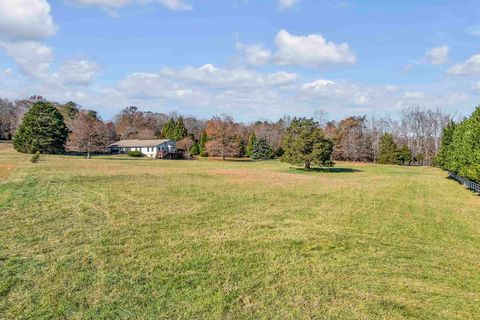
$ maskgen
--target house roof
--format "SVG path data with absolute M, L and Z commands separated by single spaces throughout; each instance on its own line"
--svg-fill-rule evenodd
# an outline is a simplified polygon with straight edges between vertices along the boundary
M 134 140 L 121 140 L 111 144 L 107 147 L 154 147 L 172 140 L 167 139 L 142 140 L 136 139 L 132 139 Z

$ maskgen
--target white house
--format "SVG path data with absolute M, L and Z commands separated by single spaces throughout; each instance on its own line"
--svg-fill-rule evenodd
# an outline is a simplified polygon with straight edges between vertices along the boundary
M 140 140 L 137 139 L 133 140 L 121 140 L 117 142 L 110 144 L 107 148 L 113 153 L 126 153 L 130 151 L 139 151 L 146 156 L 150 158 L 161 158 L 172 157 L 172 155 L 176 153 L 176 142 L 172 140 L 165 139 L 147 140 Z

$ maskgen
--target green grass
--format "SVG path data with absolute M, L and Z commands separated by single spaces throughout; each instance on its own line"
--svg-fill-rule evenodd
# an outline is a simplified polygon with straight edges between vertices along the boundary
M 70 156 L 41 156 L 39 164 L 30 164 L 29 157 L 3 148 L 0 152 L 0 318 L 11 319 L 395 319 L 472 319 L 480 315 L 480 199 L 437 169 L 341 163 L 334 170 L 302 171 L 276 161 L 252 162 L 198 160 L 194 161 L 159 161 L 118 157 L 102 157 L 89 160 Z

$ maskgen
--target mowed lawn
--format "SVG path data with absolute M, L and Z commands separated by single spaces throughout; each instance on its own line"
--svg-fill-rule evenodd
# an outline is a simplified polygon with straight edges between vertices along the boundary
M 192 161 L 160 161 L 113 156 L 88 159 L 70 156 L 43 156 L 38 164 L 30 164 L 30 155 L 19 154 L 0 144 L 0 319 L 275 319 L 472 319 L 480 317 L 480 198 L 450 179 L 439 169 L 343 163 L 328 171 L 305 172 L 276 161 L 259 162 L 198 160 Z

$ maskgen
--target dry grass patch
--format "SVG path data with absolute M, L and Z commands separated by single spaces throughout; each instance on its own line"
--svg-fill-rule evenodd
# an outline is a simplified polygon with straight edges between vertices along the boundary
M 16 168 L 15 164 L 11 163 L 0 163 L 0 179 L 6 178 L 10 173 L 10 172 Z
M 288 174 L 290 173 L 273 172 L 257 170 L 245 169 L 218 169 L 214 170 L 209 170 L 208 173 L 214 175 L 218 175 L 226 177 L 230 183 L 237 183 L 250 184 L 255 183 L 268 184 L 278 186 L 286 185 L 294 183 L 303 181 L 304 182 L 312 180 L 312 177 L 307 176 Z

